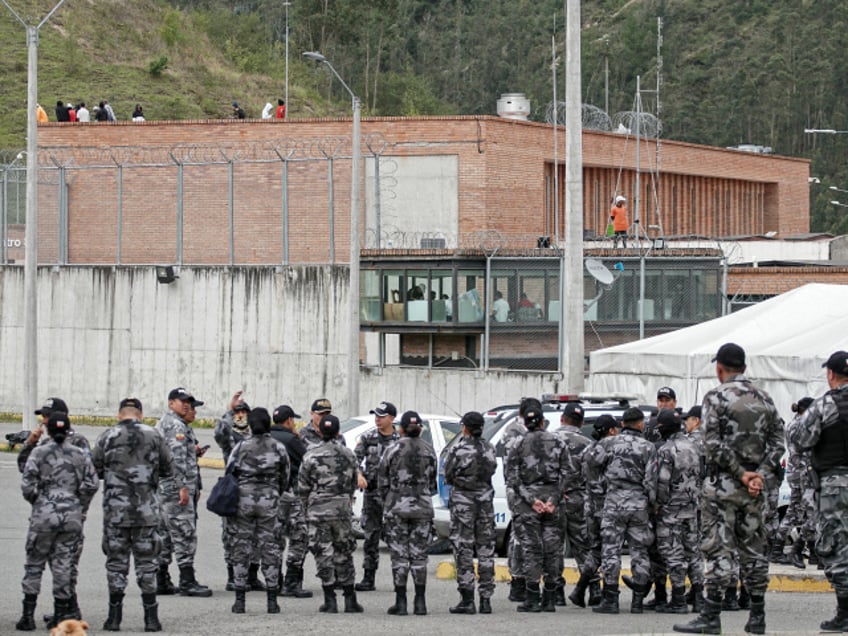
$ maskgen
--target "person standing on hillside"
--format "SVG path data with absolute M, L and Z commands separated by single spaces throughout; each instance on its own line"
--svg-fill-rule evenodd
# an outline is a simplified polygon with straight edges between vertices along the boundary
M 611 209 L 609 218 L 613 225 L 613 248 L 615 248 L 620 240 L 623 249 L 627 247 L 626 241 L 629 224 L 626 202 L 626 198 L 621 195 L 615 196 L 614 204 Z
M 276 109 L 275 114 L 276 119 L 286 120 L 286 105 L 284 100 L 278 98 L 278 105 Z
M 232 102 L 232 118 L 242 119 L 246 119 L 246 114 L 243 108 L 239 106 L 238 102 Z
M 81 102 L 77 110 L 77 121 L 81 123 L 90 123 L 90 113 L 86 106 L 85 102 Z
M 742 581 L 750 595 L 750 613 L 744 631 L 756 634 L 765 634 L 765 593 L 769 580 L 766 535 L 764 524 L 766 474 L 777 470 L 785 447 L 783 422 L 770 396 L 751 382 L 744 374 L 746 367 L 744 349 L 735 343 L 727 343 L 721 346 L 713 359 L 720 385 L 705 395 L 702 407 L 707 476 L 702 493 L 702 548 L 706 561 L 704 606 L 699 616 L 689 623 L 673 625 L 674 632 L 720 634 L 723 593 L 733 579 L 737 555 Z
M 44 108 L 40 104 L 36 104 L 36 115 L 38 123 L 48 123 L 49 119 L 47 114 Z

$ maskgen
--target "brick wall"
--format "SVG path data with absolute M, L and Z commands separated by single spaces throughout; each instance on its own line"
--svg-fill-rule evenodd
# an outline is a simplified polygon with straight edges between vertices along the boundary
M 848 285 L 848 267 L 730 267 L 728 275 L 728 294 L 732 296 L 737 294 L 744 295 L 756 294 L 761 295 L 775 295 L 783 293 L 809 283 L 840 284 Z

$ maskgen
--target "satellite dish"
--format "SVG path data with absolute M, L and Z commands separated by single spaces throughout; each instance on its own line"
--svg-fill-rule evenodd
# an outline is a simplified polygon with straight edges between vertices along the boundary
M 585 258 L 585 268 L 593 278 L 603 285 L 611 285 L 615 280 L 613 275 L 605 265 L 600 260 L 593 258 Z

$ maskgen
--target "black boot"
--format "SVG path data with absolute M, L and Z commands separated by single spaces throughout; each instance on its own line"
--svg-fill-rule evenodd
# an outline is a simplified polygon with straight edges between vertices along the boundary
M 556 586 L 550 588 L 547 583 L 546 583 L 542 592 L 542 599 L 541 610 L 544 612 L 556 612 L 556 596 L 557 590 Z
M 819 561 L 818 556 L 816 552 L 815 545 L 815 541 L 811 540 L 807 542 L 807 547 L 809 554 L 808 562 L 811 566 L 815 565 L 819 565 Z
M 769 552 L 768 559 L 771 563 L 778 564 L 789 564 L 789 558 L 784 554 L 785 537 L 776 537 L 774 541 L 771 543 L 771 547 Z
M 248 570 L 247 589 L 250 591 L 265 591 L 266 587 L 258 577 L 259 567 L 260 567 L 258 563 L 251 563 Z
M 554 602 L 556 606 L 563 607 L 567 605 L 566 601 L 565 590 L 565 584 L 564 579 L 562 582 L 556 585 L 554 597 Z
M 679 587 L 672 587 L 671 597 L 669 602 L 664 606 L 656 608 L 656 611 L 662 613 L 687 614 L 689 610 L 686 600 L 685 586 Z
M 427 615 L 426 599 L 425 595 L 426 589 L 426 585 L 414 585 L 415 592 L 413 601 L 414 615 Z
M 750 609 L 751 605 L 751 601 L 750 596 L 746 587 L 743 583 L 740 583 L 738 598 L 738 603 L 740 610 Z
M 654 581 L 654 597 L 644 603 L 644 610 L 657 610 L 657 608 L 667 604 L 668 600 L 666 585 L 666 577 L 659 578 Z M 650 582 L 646 587 L 645 596 L 650 592 Z
M 391 615 L 404 616 L 408 615 L 407 604 L 406 586 L 395 586 L 395 604 L 387 610 L 387 614 Z
M 703 609 L 704 602 L 703 591 L 703 584 L 694 584 L 691 586 L 692 596 L 692 611 L 695 613 L 700 613 Z
M 790 564 L 799 569 L 805 569 L 806 567 L 803 556 L 803 550 L 805 546 L 805 542 L 799 537 L 794 543 L 788 558 Z
M 603 597 L 599 605 L 592 608 L 592 611 L 596 613 L 609 614 L 619 614 L 619 585 L 606 585 L 605 583 L 603 590 Z
M 721 606 L 722 611 L 737 611 L 740 609 L 737 597 L 737 588 L 735 585 L 726 588 Z
M 329 585 L 322 585 L 322 588 L 324 596 L 324 603 L 319 608 L 319 612 L 324 613 L 330 613 L 334 614 L 338 613 L 337 601 L 335 591 L 335 587 L 334 583 Z
M 476 608 L 474 600 L 474 590 L 460 589 L 457 591 L 459 591 L 461 598 L 460 602 L 455 606 L 449 608 L 449 612 L 452 614 L 476 614 Z M 481 610 L 483 600 L 481 597 Z
M 108 616 L 103 626 L 103 631 L 120 631 L 120 626 L 122 619 L 122 604 L 124 596 L 124 592 L 110 592 L 108 612 Z
M 644 597 L 651 586 L 647 585 L 632 587 L 633 591 L 632 596 L 630 612 L 632 614 L 642 614 L 644 611 Z M 661 605 L 658 605 L 654 608 L 658 611 L 663 607 L 665 607 L 665 604 Z
M 37 627 L 34 618 L 34 614 L 37 602 L 37 595 L 31 594 L 26 594 L 23 599 L 22 614 L 20 619 L 16 624 L 16 629 L 20 631 L 35 631 Z
M 158 632 L 162 631 L 162 626 L 158 617 L 158 605 L 155 594 L 142 594 L 144 618 L 144 632 Z
M 51 619 L 46 626 L 49 630 L 56 626 L 65 619 L 73 618 L 72 614 L 71 599 L 61 599 L 54 597 L 54 612 Z
M 748 620 L 743 628 L 745 632 L 753 634 L 765 634 L 766 627 L 765 620 L 764 597 L 761 595 L 751 595 L 751 606 Z
M 540 590 L 538 582 L 526 582 L 526 588 L 525 599 L 517 608 L 517 612 L 526 612 L 537 613 L 542 611 Z
M 596 578 L 589 582 L 589 592 L 588 605 L 591 607 L 595 607 L 601 603 L 603 598 L 600 581 L 600 578 Z
M 848 631 L 848 595 L 844 596 L 837 595 L 837 610 L 836 615 L 832 619 L 824 621 L 820 624 L 820 628 L 824 631 L 835 632 L 843 632 Z
M 569 594 L 568 599 L 575 605 L 582 608 L 586 607 L 585 598 L 585 593 L 590 581 L 590 575 L 583 573 L 585 574 L 581 574 L 580 578 L 571 593 Z
M 313 592 L 302 589 L 303 575 L 303 570 L 302 566 L 289 565 L 282 588 L 281 596 L 297 598 L 312 598 Z
M 156 595 L 171 595 L 176 594 L 177 590 L 172 581 L 167 564 L 163 565 L 160 565 L 157 574 L 157 588 Z
M 280 607 L 277 601 L 277 597 L 278 589 L 276 588 L 266 587 L 266 594 L 267 602 L 266 609 L 267 613 L 271 614 L 275 614 L 280 613 Z
M 227 566 L 227 579 L 225 587 L 225 591 L 234 591 L 235 587 L 234 586 L 234 573 L 233 566 L 228 564 Z
M 704 600 L 704 606 L 698 617 L 688 623 L 682 624 L 675 624 L 672 629 L 677 632 L 703 634 L 721 634 L 721 626 L 720 615 L 722 608 L 722 594 L 721 590 L 710 590 Z
M 362 580 L 354 585 L 356 591 L 375 591 L 375 577 L 376 571 L 373 569 L 364 569 Z
M 491 601 L 492 600 L 488 597 L 479 596 L 479 614 L 491 614 L 492 612 Z
M 352 584 L 343 586 L 344 606 L 344 613 L 361 613 L 365 611 L 362 605 L 358 603 L 356 595 L 355 586 Z
M 508 599 L 513 602 L 523 602 L 526 598 L 526 580 L 522 577 L 513 577 L 510 582 L 510 591 Z
M 69 605 L 70 617 L 78 620 L 82 620 L 81 611 L 79 607 L 77 595 L 75 591 L 71 596 L 69 600 Z
M 246 610 L 246 591 L 243 589 L 235 588 L 235 601 L 231 608 L 232 613 L 240 614 L 244 614 Z
M 200 597 L 208 597 L 212 595 L 212 590 L 207 587 L 200 584 L 196 580 L 193 566 L 180 566 L 180 573 L 179 593 L 183 596 Z

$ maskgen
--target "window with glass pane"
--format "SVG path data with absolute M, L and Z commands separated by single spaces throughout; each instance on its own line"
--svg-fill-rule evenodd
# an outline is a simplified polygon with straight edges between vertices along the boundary
M 457 315 L 456 322 L 482 322 L 484 318 L 485 304 L 485 272 L 481 270 L 459 270 L 457 277 L 456 304 Z
M 447 322 L 452 320 L 454 295 L 453 291 L 453 272 L 449 269 L 443 270 L 431 270 L 430 279 L 431 305 L 431 322 Z
M 549 273 L 546 282 L 546 295 L 542 305 L 546 318 L 550 322 L 559 322 L 561 314 L 560 297 L 560 283 L 559 270 L 554 273 Z
M 693 317 L 691 298 L 693 291 L 690 285 L 690 270 L 670 270 L 663 270 L 663 297 L 662 312 L 657 318 L 662 320 L 683 321 L 691 321 Z
M 638 280 L 638 271 L 625 269 L 617 279 L 610 290 L 605 291 L 598 302 L 598 319 L 613 321 L 630 321 L 638 319 L 637 308 L 637 303 L 639 299 Z
M 368 322 L 381 321 L 381 309 L 382 303 L 380 285 L 380 272 L 377 270 L 362 270 L 360 280 L 360 320 Z
M 429 307 L 430 289 L 429 270 L 406 270 L 406 282 L 407 286 L 406 299 L 407 321 L 412 322 L 425 322 L 429 320 Z
M 699 321 L 708 320 L 720 316 L 720 305 L 721 291 L 719 281 L 719 272 L 716 270 L 694 270 L 692 273 L 692 284 L 695 301 L 694 320 Z
M 405 289 L 405 282 L 403 272 L 401 271 L 384 270 L 382 273 L 382 287 L 383 319 L 387 321 L 404 321 L 404 305 L 403 300 Z
M 515 310 L 516 320 L 521 322 L 541 320 L 545 301 L 545 289 L 546 279 L 545 272 L 541 270 L 518 270 L 517 296 Z
M 514 311 L 517 304 L 517 293 L 515 287 L 515 270 L 493 269 L 491 272 L 491 295 L 492 301 L 489 310 L 492 316 L 493 322 L 511 322 L 514 318 Z

